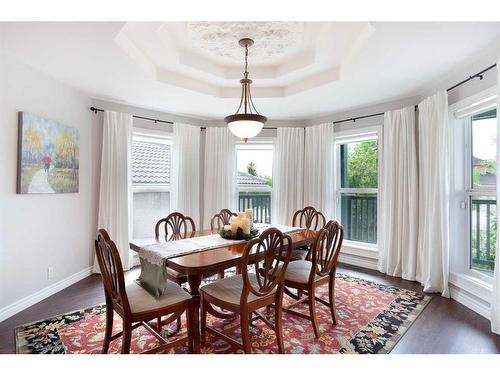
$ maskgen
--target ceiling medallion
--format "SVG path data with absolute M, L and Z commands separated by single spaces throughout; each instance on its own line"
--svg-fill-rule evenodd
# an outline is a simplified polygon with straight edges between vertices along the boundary
M 252 138 L 259 134 L 267 120 L 265 116 L 260 115 L 256 109 L 253 103 L 250 90 L 250 85 L 253 81 L 248 78 L 248 48 L 254 44 L 253 40 L 249 38 L 244 38 L 238 41 L 240 45 L 245 48 L 245 65 L 244 78 L 240 80 L 242 87 L 242 92 L 239 106 L 235 114 L 225 117 L 224 120 L 228 125 L 231 132 L 236 136 L 243 139 L 244 139 L 245 144 L 249 138 Z M 243 109 L 242 113 L 239 112 Z

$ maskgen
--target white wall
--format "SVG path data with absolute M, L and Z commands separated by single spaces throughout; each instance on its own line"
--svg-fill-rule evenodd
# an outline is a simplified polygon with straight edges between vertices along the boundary
M 93 239 L 96 228 L 97 194 L 97 175 L 101 134 L 88 109 L 90 101 L 87 97 L 41 73 L 3 54 L 0 49 L 0 158 L 2 167 L 0 177 L 0 321 L 46 296 L 88 275 L 93 256 Z M 17 161 L 18 111 L 28 111 L 80 130 L 80 161 L 79 192 L 74 194 L 50 194 L 16 195 Z M 54 267 L 54 278 L 48 281 L 47 272 L 48 266 Z

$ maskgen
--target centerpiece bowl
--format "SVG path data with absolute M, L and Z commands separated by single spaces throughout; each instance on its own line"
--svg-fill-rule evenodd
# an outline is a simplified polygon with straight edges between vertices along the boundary
M 259 230 L 257 229 L 251 229 L 250 234 L 244 234 L 242 229 L 240 228 L 239 227 L 236 233 L 230 230 L 225 230 L 223 229 L 219 231 L 219 235 L 223 238 L 225 239 L 238 240 L 249 240 L 254 238 L 258 236 L 259 234 Z

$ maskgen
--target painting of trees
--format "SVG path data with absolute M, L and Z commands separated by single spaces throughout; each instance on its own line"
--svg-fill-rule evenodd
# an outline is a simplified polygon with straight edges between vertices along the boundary
M 77 165 L 78 146 L 75 137 L 68 129 L 63 129 L 57 137 L 55 143 L 56 165 L 57 167 L 70 168 L 74 169 Z
M 31 113 L 19 112 L 19 126 L 20 146 L 18 164 L 18 173 L 17 192 L 21 194 L 34 193 L 67 193 L 78 192 L 79 178 L 79 132 L 77 128 L 67 126 Z
M 32 164 L 39 162 L 36 158 L 36 155 L 42 151 L 42 136 L 39 130 L 33 127 L 27 127 L 24 133 L 23 142 L 23 147 L 28 156 L 28 162 Z

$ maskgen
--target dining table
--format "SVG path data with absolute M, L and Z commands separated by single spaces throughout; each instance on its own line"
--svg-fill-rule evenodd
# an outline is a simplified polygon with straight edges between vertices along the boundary
M 151 267 L 151 262 L 155 263 L 162 268 L 162 274 L 166 274 L 166 267 L 187 276 L 187 281 L 189 285 L 189 291 L 192 296 L 195 307 L 194 326 L 194 349 L 195 353 L 200 353 L 200 311 L 200 286 L 204 278 L 221 273 L 234 266 L 239 274 L 242 257 L 247 244 L 246 240 L 233 241 L 229 240 L 223 241 L 218 239 L 219 235 L 215 232 L 210 230 L 200 230 L 187 232 L 174 241 L 164 236 L 132 240 L 129 245 L 132 250 L 138 252 L 141 259 L 141 275 L 145 272 L 146 266 Z M 293 249 L 305 248 L 311 245 L 318 232 L 311 230 L 282 226 L 268 226 L 260 228 L 263 230 L 267 227 L 276 227 L 291 236 Z M 252 257 L 253 250 L 250 254 L 250 261 L 255 261 Z M 151 254 L 154 254 L 153 260 L 147 256 Z M 206 247 L 198 244 L 208 243 Z

